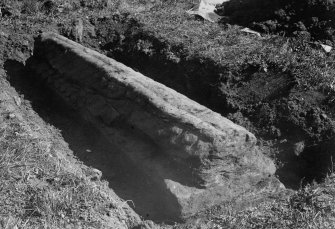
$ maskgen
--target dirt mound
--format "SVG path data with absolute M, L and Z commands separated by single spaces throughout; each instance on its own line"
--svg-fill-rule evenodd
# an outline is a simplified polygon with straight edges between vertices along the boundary
M 219 7 L 219 10 L 222 15 L 228 16 L 230 22 L 244 25 L 265 33 L 284 33 L 289 35 L 296 34 L 303 32 L 309 34 L 314 38 L 320 40 L 329 40 L 334 41 L 334 21 L 335 5 L 332 0 L 302 1 L 296 0 L 292 1 L 288 0 L 278 0 L 274 1 L 260 0 L 248 0 L 242 1 L 236 0 L 232 0 Z

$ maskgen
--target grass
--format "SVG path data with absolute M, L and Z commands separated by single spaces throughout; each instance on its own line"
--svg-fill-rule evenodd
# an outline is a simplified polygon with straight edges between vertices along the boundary
M 334 206 L 335 202 L 335 179 L 334 174 L 326 178 L 323 184 L 313 184 L 305 186 L 291 196 L 262 203 L 256 207 L 249 208 L 235 214 L 227 215 L 223 215 L 214 219 L 213 220 L 217 226 L 221 226 L 223 228 L 274 228 L 297 228 L 301 229 L 306 228 L 310 229 L 315 228 L 335 228 L 335 210 Z
M 123 224 L 134 225 L 137 221 L 129 216 L 129 211 L 126 204 L 115 195 L 109 188 L 106 182 L 91 180 L 87 173 L 90 169 L 74 159 L 71 151 L 63 141 L 58 132 L 33 116 L 27 117 L 23 108 L 20 112 L 24 119 L 18 119 L 14 116 L 10 117 L 6 109 L 11 105 L 1 100 L 0 107 L 0 205 L 0 228 L 73 228 L 77 227 L 90 228 L 105 228 L 109 225 L 115 225 L 123 219 Z M 0 47 L 8 41 L 14 46 L 5 50 L 6 55 L 10 55 L 16 48 L 22 47 L 20 44 L 26 36 L 30 36 L 40 29 L 54 29 L 59 21 L 54 14 L 50 15 L 41 10 L 41 2 L 27 0 L 23 1 L 6 1 L 1 2 L 10 6 L 13 16 L 0 19 L 3 26 L 1 32 L 13 34 L 11 38 L 2 43 L 4 36 L 0 42 Z M 7 93 L 8 87 L 1 82 L 1 93 Z M 55 1 L 58 7 L 63 7 L 66 1 Z M 1 74 L 1 78 L 6 77 Z M 32 109 L 28 106 L 28 110 Z
M 122 22 L 124 27 L 119 33 L 133 40 L 133 44 L 124 44 L 124 51 L 143 51 L 148 56 L 157 57 L 157 55 L 167 58 L 166 62 L 180 62 L 186 64 L 196 59 L 211 63 L 219 68 L 222 81 L 226 81 L 232 76 L 237 80 L 246 73 L 250 74 L 250 69 L 255 72 L 273 71 L 286 73 L 296 79 L 301 87 L 310 88 L 330 92 L 334 91 L 333 80 L 333 71 L 334 54 L 328 54 L 323 51 L 318 44 L 311 45 L 312 40 L 301 37 L 285 37 L 274 35 L 264 34 L 261 38 L 241 32 L 241 27 L 235 25 L 219 24 L 196 19 L 185 13 L 192 6 L 194 1 L 190 0 L 177 1 L 167 0 L 148 8 L 143 8 L 139 13 L 133 9 L 142 7 L 141 1 L 124 1 L 133 3 L 109 11 L 103 10 L 95 10 L 87 11 L 88 16 L 95 18 L 103 16 L 108 17 L 114 12 L 131 13 L 127 20 L 130 24 Z M 131 24 L 131 19 L 137 23 Z M 219 76 L 215 76 L 219 82 Z
M 216 64 L 225 68 L 234 75 L 239 75 L 251 67 L 260 71 L 271 70 L 278 72 L 285 72 L 297 78 L 302 86 L 325 90 L 333 90 L 333 81 L 334 69 L 333 71 L 334 54 L 328 55 L 318 46 L 313 48 L 310 44 L 312 41 L 308 39 L 298 38 L 287 38 L 274 35 L 269 35 L 263 34 L 262 38 L 242 33 L 239 26 L 221 25 L 200 20 L 195 20 L 195 18 L 185 14 L 185 10 L 190 8 L 192 1 L 180 1 L 177 3 L 172 3 L 168 1 L 165 5 L 156 7 L 151 10 L 137 16 L 138 20 L 143 24 L 143 30 L 153 34 L 173 46 L 179 47 L 182 46 L 183 50 L 187 50 L 186 54 L 179 50 L 176 55 L 186 55 L 185 59 L 191 59 L 195 57 L 207 58 L 211 60 Z
M 64 228 L 69 225 L 76 226 L 80 225 L 86 227 L 100 228 L 102 226 L 100 217 L 101 211 L 109 211 L 110 208 L 116 207 L 116 200 L 112 199 L 108 193 L 108 189 L 107 185 L 100 182 L 94 183 L 88 179 L 79 164 L 67 164 L 66 158 L 61 159 L 58 154 L 62 154 L 66 150 L 55 147 L 58 143 L 50 138 L 39 125 L 32 123 L 20 123 L 7 120 L 0 125 L 0 178 L 1 182 L 0 195 L 0 201 L 1 205 L 0 214 L 3 224 L 14 223 L 21 228 L 36 228 L 37 225 L 43 225 L 49 228 Z
M 1 76 L 0 85 L 1 90 L 0 97 L 0 204 L 0 228 L 10 229 L 15 228 L 102 228 L 114 227 L 118 228 L 133 227 L 139 224 L 140 220 L 129 208 L 126 201 L 122 200 L 108 187 L 108 183 L 95 176 L 96 170 L 84 165 L 74 157 L 72 152 L 62 138 L 60 132 L 47 124 L 33 112 L 28 102 L 21 99 L 4 81 L 4 76 Z

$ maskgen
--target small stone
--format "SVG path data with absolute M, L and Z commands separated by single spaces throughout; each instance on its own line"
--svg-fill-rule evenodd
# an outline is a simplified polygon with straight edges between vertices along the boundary
M 321 44 L 322 49 L 327 53 L 331 52 L 332 48 L 331 46 L 323 44 Z
M 90 175 L 89 176 L 92 181 L 96 181 L 101 179 L 102 176 L 102 172 L 99 170 L 98 169 L 92 168 L 90 172 Z
M 323 119 L 327 119 L 329 117 L 327 115 L 323 113 L 322 115 L 321 113 L 321 116 Z
M 14 100 L 17 106 L 20 106 L 21 104 L 21 100 L 18 96 L 14 96 Z
M 9 36 L 9 34 L 2 32 L 0 32 L 0 36 L 2 36 L 6 38 L 10 37 Z
M 11 113 L 10 115 L 9 113 L 9 118 L 12 119 L 13 119 L 17 116 L 15 114 Z
M 256 35 L 257 37 L 261 37 L 261 34 L 260 33 L 255 31 L 248 28 L 245 28 L 240 31 L 243 32 L 250 34 Z
M 305 143 L 304 141 L 300 141 L 300 142 L 295 143 L 293 147 L 294 153 L 297 157 L 298 156 L 304 151 L 305 147 Z
M 282 143 L 286 143 L 287 141 L 287 139 L 283 139 L 279 142 L 282 144 Z
M 22 45 L 27 46 L 28 48 L 29 44 L 29 41 L 25 40 L 23 42 L 22 40 Z

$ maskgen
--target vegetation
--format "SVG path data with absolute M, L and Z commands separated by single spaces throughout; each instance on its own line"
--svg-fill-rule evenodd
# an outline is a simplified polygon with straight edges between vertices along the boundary
M 236 214 L 224 215 L 216 218 L 215 223 L 225 228 L 297 228 L 301 229 L 306 228 L 335 228 L 335 211 L 334 207 L 335 181 L 333 175 L 326 179 L 324 183 L 320 184 L 313 184 L 305 186 L 291 196 L 284 196 L 271 201 L 262 203 L 258 206 L 249 208 Z
M 137 16 L 139 21 L 143 24 L 143 29 L 166 41 L 173 47 L 176 57 L 184 57 L 190 59 L 198 57 L 215 61 L 216 64 L 222 66 L 227 70 L 227 74 L 232 74 L 237 77 L 247 70 L 251 68 L 262 71 L 269 70 L 284 72 L 292 75 L 301 81 L 301 85 L 308 87 L 314 87 L 327 90 L 332 88 L 333 74 L 333 64 L 334 54 L 329 55 L 323 51 L 317 43 L 311 46 L 312 41 L 310 37 L 300 36 L 292 38 L 287 38 L 279 36 L 263 34 L 262 38 L 251 36 L 240 31 L 240 27 L 234 25 L 224 24 L 219 25 L 200 20 L 195 20 L 184 13 L 191 3 L 185 1 L 174 4 L 168 1 L 164 4 L 156 7 L 147 12 Z M 254 1 L 246 1 L 252 5 Z M 296 6 L 292 3 L 291 7 Z
M 63 158 L 62 154 L 70 150 L 60 144 L 59 136 L 51 133 L 36 120 L 29 122 L 19 120 L 12 114 L 7 114 L 1 113 L 2 122 L 0 128 L 0 179 L 1 183 L 0 192 L 0 228 L 34 228 L 38 227 L 49 228 L 70 228 L 81 226 L 87 228 L 100 228 L 104 226 L 102 215 L 114 208 L 118 208 L 118 199 L 112 199 L 107 184 L 99 181 L 92 181 L 80 165 L 70 158 Z

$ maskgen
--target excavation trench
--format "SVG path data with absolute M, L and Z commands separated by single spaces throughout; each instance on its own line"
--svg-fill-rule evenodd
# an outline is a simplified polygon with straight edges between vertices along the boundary
M 96 27 L 102 41 L 100 49 L 106 52 L 108 56 L 163 84 L 168 86 L 220 114 L 247 128 L 265 141 L 276 141 L 273 148 L 277 150 L 276 157 L 281 164 L 276 173 L 281 182 L 288 188 L 296 189 L 315 180 L 321 182 L 327 175 L 332 167 L 331 163 L 333 155 L 330 136 L 334 135 L 335 130 L 332 125 L 332 120 L 325 116 L 317 106 L 326 103 L 325 96 L 318 92 L 313 91 L 303 92 L 299 91 L 296 80 L 288 74 L 272 69 L 265 73 L 251 67 L 238 75 L 232 77 L 229 70 L 209 59 L 200 57 L 184 58 L 182 48 L 174 46 L 167 41 L 163 41 L 157 37 L 149 33 L 135 23 L 128 22 L 126 31 L 120 30 L 118 26 L 121 22 L 116 19 L 102 19 L 97 22 Z M 300 143 L 305 146 L 296 152 L 296 146 Z
M 184 220 L 215 205 L 227 202 L 236 204 L 236 208 L 246 206 L 282 189 L 282 185 L 273 175 L 275 171 L 273 162 L 262 154 L 262 150 L 256 144 L 256 139 L 250 132 L 176 92 L 135 72 L 123 65 L 106 57 L 55 34 L 44 34 L 36 40 L 34 54 L 24 65 L 18 62 L 7 60 L 5 67 L 11 84 L 32 102 L 33 107 L 44 120 L 59 129 L 74 154 L 85 164 L 101 171 L 104 179 L 108 181 L 111 188 L 144 218 L 160 222 L 171 223 Z M 321 181 L 329 170 L 331 163 L 333 145 L 331 141 L 317 145 L 307 146 L 300 157 L 294 155 L 289 143 L 282 160 L 291 162 L 277 172 L 284 183 L 290 187 L 298 188 L 303 177 L 307 183 L 315 179 Z
M 118 196 L 125 200 L 135 211 L 145 219 L 150 219 L 159 222 L 163 222 L 170 223 L 178 220 L 175 214 L 170 212 L 164 201 L 164 196 L 168 196 L 151 178 L 140 169 L 141 165 L 136 163 L 129 158 L 125 156 L 123 152 L 124 148 L 112 141 L 97 128 L 93 123 L 82 117 L 80 112 L 66 103 L 61 97 L 32 71 L 21 63 L 16 61 L 9 60 L 5 64 L 5 69 L 7 72 L 11 85 L 27 99 L 31 102 L 33 108 L 47 123 L 52 125 L 61 131 L 62 136 L 76 157 L 86 165 L 99 170 L 102 172 L 102 179 L 107 180 L 110 186 Z M 151 149 L 146 149 L 145 145 L 133 143 L 138 151 L 143 151 L 150 154 Z M 148 155 L 148 160 L 154 160 L 151 155 Z
M 234 200 L 244 204 L 270 193 L 275 193 L 282 189 L 281 183 L 274 177 L 275 167 L 273 163 L 256 144 L 255 136 L 242 127 L 171 89 L 148 78 L 117 62 L 56 34 L 48 33 L 40 36 L 35 42 L 34 55 L 26 61 L 26 66 L 14 61 L 7 61 L 5 66 L 12 84 L 33 102 L 34 109 L 49 123 L 61 130 L 63 136 L 77 157 L 86 164 L 102 171 L 103 176 L 109 183 L 111 188 L 143 217 L 157 221 L 172 222 L 181 221 L 214 205 Z
M 296 190 L 315 181 L 321 183 L 333 168 L 332 162 L 333 154 L 333 139 L 316 140 L 306 134 L 306 130 L 302 127 L 304 122 L 309 123 L 315 122 L 312 118 L 308 120 L 303 118 L 299 122 L 300 126 L 292 122 L 296 114 L 291 114 L 281 108 L 288 106 L 292 101 L 286 98 L 294 97 L 295 83 L 289 75 L 279 74 L 275 71 L 266 73 L 248 72 L 244 82 L 231 83 L 232 87 L 220 86 L 220 74 L 226 71 L 210 63 L 199 63 L 194 60 L 178 63 L 165 59 L 164 55 L 159 54 L 153 56 L 147 55 L 141 50 L 136 52 L 131 47 L 143 39 L 150 44 L 152 37 L 135 37 L 126 41 L 124 47 L 117 49 L 117 45 L 107 43 L 107 47 L 112 46 L 107 55 L 133 68 L 151 78 L 172 88 L 217 112 L 224 116 L 228 116 L 235 122 L 255 132 L 266 141 L 277 139 L 273 147 L 277 151 L 276 157 L 280 165 L 277 170 L 276 174 L 280 181 L 288 188 Z M 327 126 L 327 124 L 321 124 L 309 127 L 315 129 L 323 129 L 325 137 L 331 128 L 329 123 L 329 129 L 320 126 Z M 303 149 L 297 153 L 295 148 L 300 142 L 304 145 Z M 303 113 L 314 108 L 304 108 L 296 113 Z M 280 139 L 276 131 L 280 132 Z M 320 96 L 316 92 L 314 96 Z

